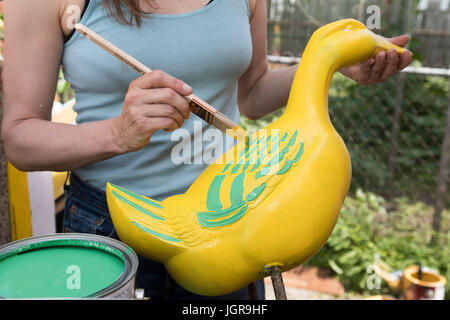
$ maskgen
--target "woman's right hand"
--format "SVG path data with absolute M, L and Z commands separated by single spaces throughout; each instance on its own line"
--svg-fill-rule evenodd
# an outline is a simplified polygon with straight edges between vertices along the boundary
M 112 129 L 118 145 L 122 153 L 126 153 L 140 150 L 148 144 L 153 133 L 160 129 L 170 132 L 175 130 L 183 125 L 184 121 L 189 118 L 190 114 L 189 104 L 184 96 L 190 95 L 193 89 L 183 82 L 159 70 L 156 70 L 138 78 L 131 83 L 125 98 L 122 114 L 113 120 L 112 125 Z

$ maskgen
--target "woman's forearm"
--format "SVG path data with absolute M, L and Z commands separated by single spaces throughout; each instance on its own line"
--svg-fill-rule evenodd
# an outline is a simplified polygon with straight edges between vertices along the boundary
M 298 65 L 271 70 L 267 70 L 263 76 L 257 81 L 249 93 L 247 97 L 246 107 L 243 112 L 248 118 L 255 120 L 260 118 L 285 106 L 288 100 L 292 83 L 297 69 Z
M 113 119 L 78 125 L 61 124 L 39 119 L 26 119 L 3 128 L 3 138 L 5 142 L 5 150 L 8 160 L 17 168 L 24 171 L 64 171 L 74 169 L 92 163 L 108 159 L 121 153 L 120 147 L 110 124 Z
M 188 87 L 184 82 L 161 71 L 156 70 L 134 80 L 130 85 L 124 101 L 121 115 L 111 119 L 74 125 L 49 122 L 48 110 L 38 113 L 30 104 L 20 103 L 18 98 L 11 94 L 5 95 L 5 111 L 2 130 L 6 154 L 9 161 L 19 169 L 26 171 L 65 171 L 108 159 L 118 155 L 137 151 L 147 146 L 154 132 L 161 130 L 170 132 L 179 128 L 190 115 L 189 105 L 184 96 L 192 94 L 192 88 Z M 8 86 L 7 94 L 12 89 Z

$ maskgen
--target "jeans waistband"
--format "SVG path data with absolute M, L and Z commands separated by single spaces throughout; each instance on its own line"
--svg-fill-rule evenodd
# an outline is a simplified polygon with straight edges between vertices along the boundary
M 77 175 L 70 171 L 70 179 L 69 177 L 70 185 L 66 186 L 66 190 L 70 192 L 82 201 L 93 204 L 96 206 L 106 210 L 108 209 L 107 205 L 106 192 L 86 183 L 80 179 Z

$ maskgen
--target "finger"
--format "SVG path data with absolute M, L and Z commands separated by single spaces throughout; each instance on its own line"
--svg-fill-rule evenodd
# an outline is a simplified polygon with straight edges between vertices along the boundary
M 172 119 L 173 118 L 163 117 L 154 117 L 152 118 L 148 118 L 148 122 L 149 130 L 163 130 L 167 132 L 171 132 L 174 131 L 180 127 L 177 122 Z
M 353 80 L 362 85 L 365 85 L 370 84 L 370 75 L 372 67 L 376 60 L 372 58 L 365 62 L 354 66 L 355 70 L 353 72 Z
M 383 51 L 378 54 L 375 58 L 375 62 L 372 67 L 369 78 L 370 80 L 368 81 L 373 81 L 377 82 L 381 76 L 381 75 L 387 64 L 387 57 L 386 52 Z
M 133 82 L 133 84 L 142 89 L 163 88 L 167 87 L 172 89 L 177 92 L 181 95 L 186 96 L 192 94 L 192 88 L 181 80 L 175 78 L 168 74 L 160 70 L 156 70 L 140 77 Z
M 407 51 L 406 51 L 402 53 L 400 57 L 399 69 L 402 70 L 409 66 L 412 62 L 413 58 L 413 54 L 411 52 Z
M 403 35 L 393 38 L 390 39 L 390 42 L 394 44 L 403 47 L 407 45 L 410 40 L 410 37 L 407 35 Z
M 141 101 L 142 103 L 151 104 L 161 104 L 170 105 L 176 108 L 182 116 L 187 120 L 190 116 L 190 111 L 189 104 L 185 97 L 182 96 L 172 89 L 170 88 L 163 88 L 159 89 L 154 89 L 146 90 L 146 94 L 143 97 Z
M 170 118 L 176 121 L 180 127 L 183 125 L 185 119 L 181 113 L 174 107 L 170 105 L 157 104 L 153 104 L 151 105 L 147 105 L 143 107 L 142 116 L 149 118 L 156 117 L 156 118 L 161 117 Z
M 367 61 L 361 64 L 361 70 L 364 75 L 368 77 L 369 77 L 371 70 L 375 63 L 375 59 L 373 58 L 372 58 Z
M 142 130 L 145 132 L 152 133 L 158 130 L 173 131 L 179 128 L 179 126 L 177 122 L 171 118 L 165 117 L 153 117 L 149 118 L 145 118 L 143 122 L 142 123 Z
M 384 82 L 385 81 L 392 76 L 398 72 L 399 72 L 399 66 L 400 58 L 398 53 L 393 49 L 388 51 L 387 56 L 387 64 L 384 70 L 381 75 L 380 79 L 379 80 Z

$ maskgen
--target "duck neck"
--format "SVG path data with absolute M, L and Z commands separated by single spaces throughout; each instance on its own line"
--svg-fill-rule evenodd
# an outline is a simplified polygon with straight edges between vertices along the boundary
M 306 50 L 302 58 L 292 85 L 289 101 L 284 116 L 291 121 L 296 122 L 299 126 L 312 125 L 316 126 L 321 124 L 326 125 L 331 125 L 328 110 L 328 93 L 332 76 L 338 69 L 337 64 L 337 60 L 333 55 L 322 50 Z

